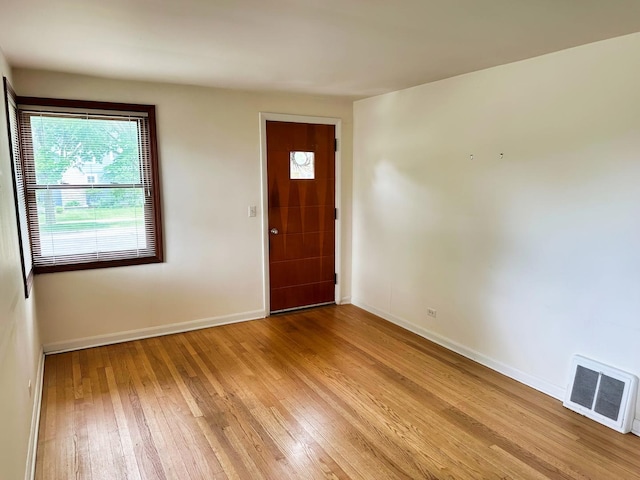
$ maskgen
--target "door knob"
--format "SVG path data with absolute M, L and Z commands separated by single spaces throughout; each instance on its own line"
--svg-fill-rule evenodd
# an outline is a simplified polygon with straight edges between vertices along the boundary
M 272 228 L 270 231 L 271 234 L 277 235 L 279 232 L 277 228 Z

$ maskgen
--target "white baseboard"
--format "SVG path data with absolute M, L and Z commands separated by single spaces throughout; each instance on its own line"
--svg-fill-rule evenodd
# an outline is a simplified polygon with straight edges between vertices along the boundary
M 446 338 L 429 331 L 406 320 L 378 309 L 356 299 L 354 299 L 353 304 L 367 311 L 404 328 L 435 343 L 472 360 L 528 386 L 559 400 L 563 400 L 565 389 L 528 374 L 484 355 Z
M 39 361 L 36 373 L 37 377 L 34 384 L 35 389 L 33 393 L 34 394 L 32 415 L 26 466 L 25 471 L 25 480 L 32 480 L 35 476 L 37 446 L 42 402 L 43 390 L 45 355 L 42 349 L 39 356 Z
M 263 310 L 257 310 L 242 313 L 208 318 L 185 322 L 171 324 L 102 335 L 88 337 L 66 341 L 52 343 L 44 345 L 44 350 L 45 354 L 49 354 L 60 353 L 94 347 L 153 337 L 196 330 L 211 327 L 224 325 L 265 318 L 267 313 Z
M 347 304 L 351 304 L 351 296 L 344 296 L 346 297 L 342 297 L 341 301 L 340 299 L 340 304 L 343 305 Z

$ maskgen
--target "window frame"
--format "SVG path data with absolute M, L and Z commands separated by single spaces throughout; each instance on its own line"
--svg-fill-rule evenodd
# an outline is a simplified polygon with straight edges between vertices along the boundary
M 36 265 L 38 252 L 35 251 L 39 241 L 35 246 L 33 240 L 40 235 L 38 220 L 29 218 L 29 229 L 32 252 L 34 259 L 34 270 L 35 274 L 83 270 L 147 264 L 164 262 L 164 254 L 160 175 L 159 168 L 157 140 L 156 115 L 155 105 L 60 99 L 24 96 L 16 96 L 19 116 L 21 110 L 31 111 L 38 108 L 51 113 L 76 113 L 80 111 L 103 111 L 146 114 L 148 126 L 149 172 L 148 177 L 151 181 L 151 198 L 153 213 L 155 250 L 154 255 L 149 256 L 90 261 L 85 261 L 74 263 L 61 263 L 53 265 Z M 30 156 L 25 154 L 25 142 L 21 140 L 21 154 L 25 168 L 25 192 L 27 211 L 31 211 L 31 207 L 36 204 L 35 189 L 30 189 L 29 177 L 35 178 L 35 164 L 31 162 L 33 151 Z
M 3 87 L 7 129 L 13 187 L 13 194 L 17 225 L 18 240 L 24 291 L 25 298 L 29 298 L 33 283 L 34 268 L 32 256 L 28 216 L 28 207 L 26 201 L 26 185 L 24 179 L 24 167 L 19 138 L 20 129 L 19 122 L 19 112 L 16 94 L 7 78 L 3 76 Z M 13 132 L 11 125 L 11 106 L 15 111 L 14 125 L 17 131 Z

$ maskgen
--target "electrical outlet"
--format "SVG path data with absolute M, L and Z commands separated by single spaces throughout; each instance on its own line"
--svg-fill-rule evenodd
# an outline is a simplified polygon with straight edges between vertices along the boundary
M 427 311 L 427 315 L 431 317 L 436 318 L 437 316 L 437 310 L 430 308 L 428 308 Z

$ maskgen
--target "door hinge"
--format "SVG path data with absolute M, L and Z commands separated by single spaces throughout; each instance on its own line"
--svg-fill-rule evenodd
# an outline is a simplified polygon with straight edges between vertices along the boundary
M 334 273 L 334 285 L 337 285 L 338 281 L 338 277 L 337 273 Z
M 334 220 L 337 220 L 338 218 L 338 209 L 336 208 L 334 208 Z
M 337 152 L 338 150 L 338 139 L 336 138 L 334 138 L 334 151 Z

